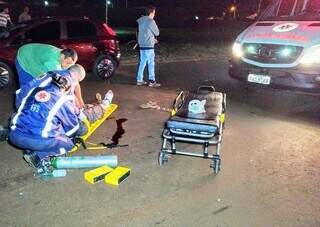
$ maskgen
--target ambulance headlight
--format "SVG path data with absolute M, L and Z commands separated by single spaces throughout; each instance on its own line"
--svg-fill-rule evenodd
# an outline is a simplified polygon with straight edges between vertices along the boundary
M 233 45 L 232 52 L 235 57 L 239 57 L 239 58 L 243 56 L 243 51 L 242 44 L 238 43 L 240 42 L 235 42 Z
M 300 63 L 304 65 L 307 65 L 320 64 L 320 45 L 316 45 L 311 47 L 304 52 L 300 60 Z

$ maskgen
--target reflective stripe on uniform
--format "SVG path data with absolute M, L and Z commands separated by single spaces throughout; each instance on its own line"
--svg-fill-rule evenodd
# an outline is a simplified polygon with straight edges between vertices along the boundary
M 80 127 L 78 123 L 75 127 L 67 132 L 66 133 L 67 136 L 70 136 L 74 134 L 79 128 Z
M 46 138 L 48 137 L 48 133 L 51 129 L 52 125 L 52 121 L 54 117 L 61 107 L 66 101 L 72 101 L 74 100 L 74 96 L 70 95 L 68 95 L 60 97 L 51 110 L 48 115 L 44 129 L 42 131 L 42 137 Z
M 17 121 L 18 121 L 19 116 L 20 116 L 22 111 L 25 106 L 27 100 L 32 93 L 37 87 L 34 88 L 33 87 L 23 99 L 22 99 L 20 107 L 18 109 L 17 113 L 14 117 L 12 121 L 12 126 L 10 128 L 13 130 L 15 130 Z M 47 79 L 40 84 L 39 87 L 43 87 L 48 85 L 51 81 L 52 79 L 51 77 Z

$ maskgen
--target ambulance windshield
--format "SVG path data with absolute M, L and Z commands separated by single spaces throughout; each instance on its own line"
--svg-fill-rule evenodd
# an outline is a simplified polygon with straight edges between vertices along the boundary
M 277 20 L 286 21 L 320 21 L 320 0 L 272 0 L 268 7 L 260 14 L 259 20 L 270 21 L 279 21 Z

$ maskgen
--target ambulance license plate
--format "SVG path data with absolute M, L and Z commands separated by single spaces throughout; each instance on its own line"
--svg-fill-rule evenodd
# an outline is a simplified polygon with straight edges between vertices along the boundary
M 255 74 L 250 73 L 248 76 L 247 81 L 248 79 L 248 82 L 256 83 L 260 84 L 269 85 L 270 83 L 270 76 Z

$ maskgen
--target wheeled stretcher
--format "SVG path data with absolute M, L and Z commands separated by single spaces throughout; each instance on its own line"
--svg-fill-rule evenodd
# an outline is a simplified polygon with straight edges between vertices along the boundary
M 216 174 L 220 171 L 221 159 L 220 154 L 225 117 L 226 109 L 226 95 L 220 92 L 215 92 L 215 88 L 212 86 L 200 86 L 196 92 L 181 92 L 175 100 L 172 115 L 167 121 L 162 135 L 163 137 L 163 143 L 158 159 L 160 166 L 169 161 L 168 160 L 169 154 L 176 155 L 184 155 L 194 157 L 199 157 L 212 160 L 212 162 L 210 166 Z M 177 149 L 176 144 L 178 142 L 182 142 L 199 144 L 203 146 L 203 152 L 201 153 L 181 151 Z M 191 100 L 206 100 L 205 109 L 205 113 L 194 113 L 189 111 L 188 107 Z M 209 154 L 209 146 L 215 146 L 215 153 Z

